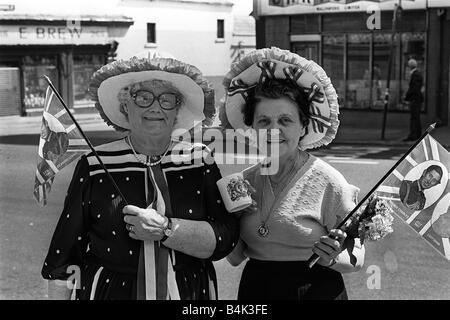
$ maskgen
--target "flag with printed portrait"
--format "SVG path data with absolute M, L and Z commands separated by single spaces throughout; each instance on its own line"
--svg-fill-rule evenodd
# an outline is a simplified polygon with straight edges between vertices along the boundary
M 381 185 L 376 192 L 379 197 L 391 200 L 392 208 L 398 217 L 405 222 L 434 248 L 448 260 L 450 260 L 450 187 L 449 179 L 450 163 L 450 153 L 428 134 L 396 168 L 393 172 Z
M 87 143 L 66 110 L 56 96 L 51 87 L 47 87 L 42 120 L 40 140 L 38 150 L 38 157 L 36 174 L 35 178 L 34 197 L 41 206 L 46 205 L 47 201 L 47 194 L 50 192 L 54 177 L 60 170 L 85 153 L 90 150 Z

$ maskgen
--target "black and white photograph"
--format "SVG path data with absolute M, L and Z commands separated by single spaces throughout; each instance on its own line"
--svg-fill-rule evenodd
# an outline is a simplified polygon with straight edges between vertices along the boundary
M 450 0 L 0 0 L 0 300 L 181 300 L 173 307 L 159 306 L 174 316 L 233 317 L 249 315 L 266 319 L 276 315 L 278 303 L 309 300 L 450 300 Z

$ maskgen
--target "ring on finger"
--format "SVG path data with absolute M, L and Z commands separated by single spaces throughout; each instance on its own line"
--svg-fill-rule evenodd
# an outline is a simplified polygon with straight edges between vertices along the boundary
M 128 224 L 127 223 L 126 228 L 129 232 L 133 233 L 133 228 L 134 226 L 130 224 Z

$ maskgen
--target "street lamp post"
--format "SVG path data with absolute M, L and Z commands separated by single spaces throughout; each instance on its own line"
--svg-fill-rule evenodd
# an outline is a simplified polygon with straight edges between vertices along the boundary
M 381 141 L 385 139 L 385 135 L 387 116 L 389 102 L 390 96 L 390 84 L 392 68 L 394 53 L 395 55 L 395 48 L 394 43 L 395 39 L 395 35 L 397 31 L 397 24 L 400 20 L 401 16 L 401 0 L 399 0 L 399 5 L 395 4 L 395 7 L 393 12 L 392 27 L 391 40 L 391 44 L 390 53 L 388 61 L 388 67 L 386 87 L 384 103 L 383 117 L 381 137 Z

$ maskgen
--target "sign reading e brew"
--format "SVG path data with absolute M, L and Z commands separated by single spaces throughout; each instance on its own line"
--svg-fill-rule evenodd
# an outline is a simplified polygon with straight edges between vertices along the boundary
M 108 34 L 108 30 L 106 26 L 73 27 L 61 26 L 35 26 L 25 25 L 23 26 L 0 26 L 0 45 L 42 45 L 73 44 L 77 45 L 86 44 L 106 44 L 110 39 Z

